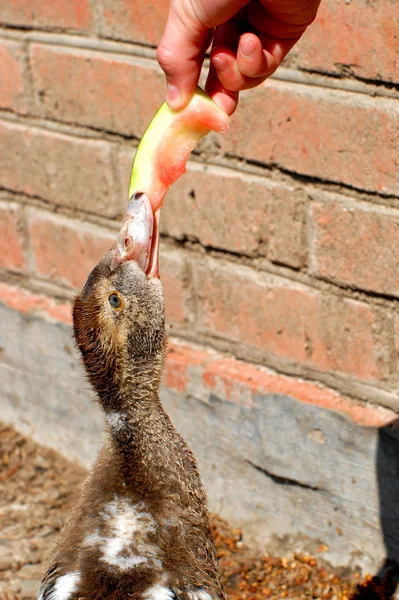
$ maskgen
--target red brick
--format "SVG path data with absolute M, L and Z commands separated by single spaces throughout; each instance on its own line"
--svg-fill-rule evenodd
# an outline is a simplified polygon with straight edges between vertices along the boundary
M 174 327 L 187 327 L 192 320 L 191 311 L 191 306 L 192 302 L 190 296 L 191 295 L 189 282 L 190 278 L 185 259 L 185 252 L 180 250 L 173 250 L 169 247 L 161 244 L 160 263 L 160 273 L 164 291 L 166 320 L 168 324 Z
M 78 31 L 85 31 L 89 29 L 92 22 L 92 3 L 88 0 L 40 0 L 40 2 L 33 2 L 30 0 L 13 0 L 9 2 L 2 2 L 0 8 L 0 23 L 7 25 L 21 25 L 40 29 L 57 28 L 61 28 L 70 29 Z
M 268 217 L 268 242 L 266 246 L 266 255 L 270 261 L 290 266 L 295 268 L 299 268 L 305 265 L 307 258 L 306 241 L 305 243 L 306 231 L 306 220 L 307 198 L 303 190 L 279 186 L 275 188 L 272 195 Z
M 145 3 L 138 0 L 102 0 L 100 11 L 102 16 L 101 33 L 103 36 L 121 40 L 125 40 L 147 45 L 158 46 L 166 23 L 170 3 L 157 0 L 147 0 Z
M 362 302 L 327 295 L 267 274 L 254 273 L 251 269 L 208 259 L 194 264 L 195 272 L 195 291 L 198 296 L 198 326 L 201 333 L 222 338 L 246 347 L 246 353 L 263 353 L 265 360 L 270 356 L 311 366 L 323 371 L 329 371 L 352 375 L 359 379 L 367 381 L 387 381 L 391 376 L 391 361 L 390 350 L 392 334 L 389 318 L 384 314 Z
M 268 212 L 272 190 L 258 181 L 251 181 L 232 171 L 216 170 L 211 167 L 201 167 L 191 163 L 186 175 L 170 188 L 163 210 L 161 224 L 162 232 L 179 239 L 189 238 L 196 239 L 206 246 L 234 251 L 238 253 L 252 255 L 257 254 L 262 238 L 267 242 L 269 225 Z
M 111 168 L 112 158 L 110 145 L 105 142 L 77 138 L 31 127 L 24 127 L 10 122 L 0 121 L 0 153 L 2 157 L 0 164 L 0 187 L 36 196 L 53 204 L 114 217 L 124 213 L 126 206 L 116 187 Z
M 399 13 L 397 3 L 393 0 L 385 2 L 370 2 L 366 0 L 358 0 L 352 3 L 345 0 L 326 0 L 321 3 L 318 16 L 315 22 L 308 30 L 293 51 L 294 61 L 299 68 L 334 74 L 341 73 L 344 68 L 360 78 L 399 82 Z
M 358 423 L 365 426 L 382 427 L 393 422 L 396 417 L 395 413 L 385 408 L 360 403 L 322 385 L 287 376 L 281 375 L 263 367 L 238 360 L 215 351 L 172 338 L 169 341 L 167 358 L 164 371 L 163 386 L 185 394 L 195 391 L 196 397 L 208 397 L 210 393 L 218 393 L 228 401 L 251 406 L 259 393 L 271 393 L 288 395 L 300 401 L 343 413 Z M 26 313 L 32 313 L 57 322 L 71 323 L 71 306 L 69 301 L 60 301 L 36 292 L 32 292 L 0 281 L 0 302 L 13 309 Z
M 23 246 L 23 233 L 20 226 L 21 215 L 18 205 L 10 202 L 2 202 L 0 205 L 0 267 L 12 270 L 23 270 L 25 266 L 25 260 Z
M 164 93 L 164 79 L 154 62 L 143 59 L 80 50 L 54 48 L 43 45 L 33 45 L 31 51 L 31 60 L 34 85 L 43 115 L 50 118 L 108 130 L 140 138 L 151 120 L 163 99 Z
M 376 207 L 363 203 L 340 199 L 335 196 L 325 196 L 323 200 L 312 203 L 311 216 L 313 223 L 314 238 L 313 245 L 313 273 L 318 276 L 353 287 L 388 295 L 399 296 L 399 211 Z
M 0 45 L 0 71 L 1 75 L 0 90 L 0 108 L 9 109 L 16 112 L 27 113 L 27 103 L 29 96 L 28 86 L 24 80 L 24 54 L 21 44 L 11 41 L 1 40 Z
M 230 401 L 251 406 L 258 393 L 285 394 L 305 403 L 340 412 L 363 426 L 383 427 L 395 421 L 397 415 L 388 409 L 360 403 L 322 385 L 278 374 L 268 369 L 232 358 L 215 351 L 171 338 L 168 344 L 168 350 L 163 379 L 163 386 L 182 393 L 188 393 L 194 388 L 197 395 L 208 397 L 210 392 L 220 392 L 222 387 L 222 396 Z M 0 302 L 12 309 L 25 313 L 32 313 L 57 322 L 71 323 L 71 304 L 67 301 L 62 301 L 9 284 L 0 281 Z
M 351 94 L 340 91 L 270 80 L 267 83 L 243 95 L 240 106 L 227 133 L 218 137 L 225 152 L 259 162 L 276 165 L 293 172 L 350 185 L 362 189 L 392 194 L 399 194 L 398 131 L 399 104 L 396 100 L 378 97 L 373 99 L 361 94 Z
M 58 322 L 71 324 L 71 306 L 70 302 L 64 301 L 60 301 L 38 293 L 34 293 L 0 281 L 0 302 L 15 310 L 25 313 L 37 314 Z
M 296 267 L 302 265 L 304 253 L 302 242 L 303 237 L 305 204 L 288 187 L 278 186 L 260 178 L 246 177 L 231 170 L 204 167 L 194 164 L 189 165 L 188 174 L 173 185 L 169 191 L 162 214 L 161 227 L 162 232 L 179 239 L 190 238 L 199 240 L 203 245 L 247 255 L 254 256 L 261 253 L 273 260 Z
M 362 404 L 322 385 L 278 374 L 263 367 L 244 362 L 207 349 L 176 340 L 170 340 L 164 374 L 164 385 L 180 392 L 190 393 L 193 383 L 196 396 L 208 398 L 211 391 L 230 401 L 251 407 L 258 393 L 271 393 L 288 395 L 306 404 L 312 404 L 326 409 L 340 412 L 363 426 L 383 427 L 396 421 L 396 413 L 385 408 Z
M 201 369 L 215 352 L 209 349 L 200 349 L 189 344 L 184 344 L 176 340 L 169 339 L 167 349 L 167 357 L 163 374 L 163 385 L 176 391 L 180 392 L 189 393 L 193 370 Z M 198 391 L 198 379 L 194 377 L 196 381 L 196 387 Z
M 36 267 L 37 274 L 55 281 L 65 284 L 74 288 L 80 288 L 84 283 L 90 271 L 110 248 L 115 240 L 116 233 L 87 223 L 77 222 L 61 216 L 31 209 L 28 214 L 30 239 Z
M 259 254 L 267 256 L 271 261 L 295 267 L 301 267 L 305 261 L 304 237 L 306 204 L 302 193 L 288 186 L 283 186 L 259 177 L 253 177 L 231 170 L 190 162 L 187 166 L 187 173 L 171 186 L 162 209 L 161 232 L 174 238 L 199 240 L 202 245 L 252 256 Z M 120 166 L 121 188 L 127 190 L 133 159 L 134 151 L 123 150 L 118 161 Z

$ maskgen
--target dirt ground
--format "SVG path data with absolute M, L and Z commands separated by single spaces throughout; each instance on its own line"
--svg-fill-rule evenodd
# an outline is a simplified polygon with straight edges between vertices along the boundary
M 70 463 L 54 451 L 44 448 L 0 423 L 0 600 L 30 600 L 34 598 L 49 556 L 66 515 L 86 473 L 81 467 Z M 366 577 L 362 582 L 359 573 L 337 572 L 323 565 L 320 558 L 305 556 L 280 557 L 255 555 L 241 542 L 241 533 L 239 529 L 232 529 L 216 515 L 212 517 L 212 528 L 226 588 L 231 600 L 274 600 L 281 599 L 298 600 L 307 598 L 337 600 L 385 600 L 393 597 L 395 587 L 390 576 L 382 579 Z

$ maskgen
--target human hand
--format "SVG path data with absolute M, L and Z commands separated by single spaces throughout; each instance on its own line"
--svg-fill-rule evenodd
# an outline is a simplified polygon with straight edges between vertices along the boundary
M 179 109 L 187 104 L 197 85 L 205 54 L 212 40 L 211 65 L 206 84 L 206 91 L 228 114 L 232 114 L 237 106 L 239 92 L 257 86 L 274 73 L 288 52 L 300 38 L 310 23 L 315 19 L 320 0 L 171 0 L 169 18 L 157 54 L 158 60 L 167 77 L 167 102 L 173 108 Z

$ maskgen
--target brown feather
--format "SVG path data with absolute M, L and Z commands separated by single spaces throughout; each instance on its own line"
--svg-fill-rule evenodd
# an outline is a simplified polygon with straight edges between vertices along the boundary
M 137 600 L 158 600 L 161 596 L 151 595 L 151 586 L 162 586 L 174 592 L 174 598 L 181 600 L 197 600 L 189 593 L 203 590 L 213 600 L 225 599 L 210 531 L 206 497 L 194 456 L 171 422 L 160 402 L 158 394 L 166 348 L 163 295 L 160 280 L 148 279 L 134 263 L 125 263 L 112 272 L 110 266 L 111 258 L 108 254 L 91 273 L 73 308 L 74 333 L 87 375 L 108 420 L 106 440 L 95 465 L 83 488 L 80 499 L 65 526 L 41 588 L 43 600 L 60 600 L 55 591 L 62 575 L 78 573 L 79 581 L 67 600 L 119 600 L 128 597 Z M 108 296 L 114 290 L 120 294 L 124 304 L 118 312 L 109 305 Z M 197 595 L 198 600 L 209 600 L 206 596 Z

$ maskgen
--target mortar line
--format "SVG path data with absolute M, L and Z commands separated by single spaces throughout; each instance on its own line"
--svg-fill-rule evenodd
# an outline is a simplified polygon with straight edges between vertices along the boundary
M 73 122 L 62 121 L 55 119 L 50 119 L 35 115 L 26 115 L 12 111 L 11 109 L 0 109 L 0 120 L 15 124 L 16 126 L 30 127 L 67 136 L 78 139 L 113 143 L 119 143 L 128 142 L 133 145 L 130 146 L 133 150 L 138 144 L 141 139 L 133 135 L 126 135 L 108 130 L 87 125 L 83 125 Z
M 156 58 L 156 48 L 149 45 L 141 44 L 136 42 L 116 41 L 107 38 L 89 37 L 83 35 L 54 32 L 14 27 L 10 28 L 0 25 L 0 38 L 16 40 L 25 39 L 30 42 L 69 47 L 77 49 L 98 51 L 108 53 L 133 56 L 148 59 L 156 63 L 156 67 L 160 70 Z M 378 96 L 399 99 L 399 91 L 393 83 L 383 81 L 375 83 L 354 78 L 342 77 L 335 75 L 324 74 L 281 66 L 270 78 L 284 82 L 301 84 L 316 87 L 366 95 L 373 97 Z M 203 63 L 206 69 L 209 65 L 209 58 Z
M 206 346 L 220 352 L 229 354 L 240 361 L 268 369 L 280 375 L 322 385 L 343 395 L 356 400 L 362 404 L 369 404 L 386 408 L 399 413 L 398 398 L 398 391 L 393 388 L 389 390 L 355 378 L 337 371 L 319 371 L 310 364 L 297 363 L 291 359 L 285 359 L 269 354 L 261 359 L 254 354 L 250 356 L 244 356 L 244 351 L 248 349 L 240 342 L 233 342 L 225 338 L 197 333 L 193 335 L 188 334 L 174 327 L 174 335 L 185 341 Z M 286 364 L 277 363 L 284 360 Z M 394 404 L 398 408 L 393 408 Z
M 192 152 L 189 163 L 197 168 L 201 167 L 205 170 L 207 166 L 222 170 L 224 169 L 239 177 L 243 175 L 260 182 L 267 180 L 272 185 L 284 184 L 293 188 L 299 183 L 306 186 L 310 185 L 317 189 L 338 194 L 344 197 L 354 197 L 358 200 L 391 208 L 398 209 L 399 196 L 355 187 L 349 184 L 296 172 L 274 163 L 260 163 L 238 156 L 228 154 L 221 156 L 202 158 L 203 152 L 198 148 Z M 54 119 L 50 119 L 34 115 L 26 115 L 7 109 L 0 109 L 0 120 L 22 126 L 28 126 L 82 140 L 103 141 L 133 150 L 137 147 L 140 139 L 133 135 L 126 135 L 102 128 Z M 287 177 L 288 181 L 280 178 L 273 179 L 276 173 L 280 176 Z M 383 202 L 393 201 L 387 205 Z M 354 192 L 354 196 L 347 195 Z
M 352 399 L 361 405 L 369 405 L 386 408 L 395 413 L 399 411 L 392 406 L 397 404 L 398 396 L 394 389 L 387 390 L 367 382 L 363 382 L 338 372 L 322 372 L 308 365 L 294 363 L 287 358 L 288 364 L 277 364 L 280 357 L 266 356 L 267 363 L 263 360 L 254 356 L 244 356 L 240 350 L 243 345 L 237 342 L 232 342 L 221 337 L 209 336 L 199 333 L 194 336 L 178 330 L 175 326 L 173 337 L 179 341 L 197 345 L 204 345 L 212 350 L 231 356 L 235 359 L 248 365 L 264 368 L 275 374 L 299 380 L 320 386 Z M 76 291 L 45 279 L 32 275 L 27 278 L 20 274 L 3 271 L 0 275 L 0 283 L 19 287 L 23 291 L 46 296 L 59 302 L 72 302 L 76 294 Z M 347 389 L 354 386 L 359 390 Z
M 278 264 L 272 262 L 263 256 L 251 256 L 240 254 L 236 252 L 203 244 L 199 242 L 190 242 L 176 238 L 166 233 L 161 233 L 161 237 L 165 242 L 197 256 L 198 251 L 196 247 L 206 251 L 206 256 L 217 261 L 224 261 L 230 264 L 248 268 L 258 274 L 267 274 L 305 287 L 321 293 L 328 293 L 344 299 L 358 301 L 372 306 L 376 308 L 383 308 L 396 311 L 399 307 L 399 297 L 350 287 L 325 278 L 315 276 L 307 271 L 299 270 L 288 265 Z
M 382 308 L 395 311 L 399 309 L 399 298 L 391 295 L 365 290 L 340 283 L 321 276 L 315 276 L 308 270 L 300 270 L 281 263 L 274 263 L 262 255 L 246 255 L 226 249 L 204 244 L 199 239 L 195 242 L 175 237 L 167 233 L 161 233 L 161 238 L 168 247 L 178 248 L 197 256 L 199 252 L 205 250 L 207 256 L 214 260 L 227 262 L 249 268 L 260 274 L 266 274 L 277 277 L 322 293 L 331 294 L 340 298 L 362 302 L 377 308 Z M 30 207 L 69 218 L 75 222 L 88 223 L 117 232 L 119 225 L 118 217 L 114 219 L 90 212 L 54 204 L 37 196 L 33 196 L 0 187 L 0 201 L 7 202 L 7 194 L 11 201 L 22 206 Z
M 208 166 L 219 169 L 225 169 L 238 176 L 245 175 L 273 185 L 286 185 L 292 187 L 300 185 L 306 187 L 312 186 L 315 190 L 319 190 L 336 193 L 342 196 L 352 197 L 369 203 L 398 209 L 399 197 L 394 195 L 363 189 L 344 183 L 295 172 L 276 164 L 259 163 L 232 155 L 218 156 L 203 159 L 201 150 L 194 150 L 190 158 L 189 165 L 195 165 L 195 168 L 204 168 Z M 132 151 L 138 146 L 139 138 L 88 126 L 35 116 L 26 116 L 7 109 L 0 109 L 0 120 L 14 124 L 18 126 L 33 127 L 40 130 L 61 134 L 72 138 L 117 144 L 121 148 L 127 148 Z

